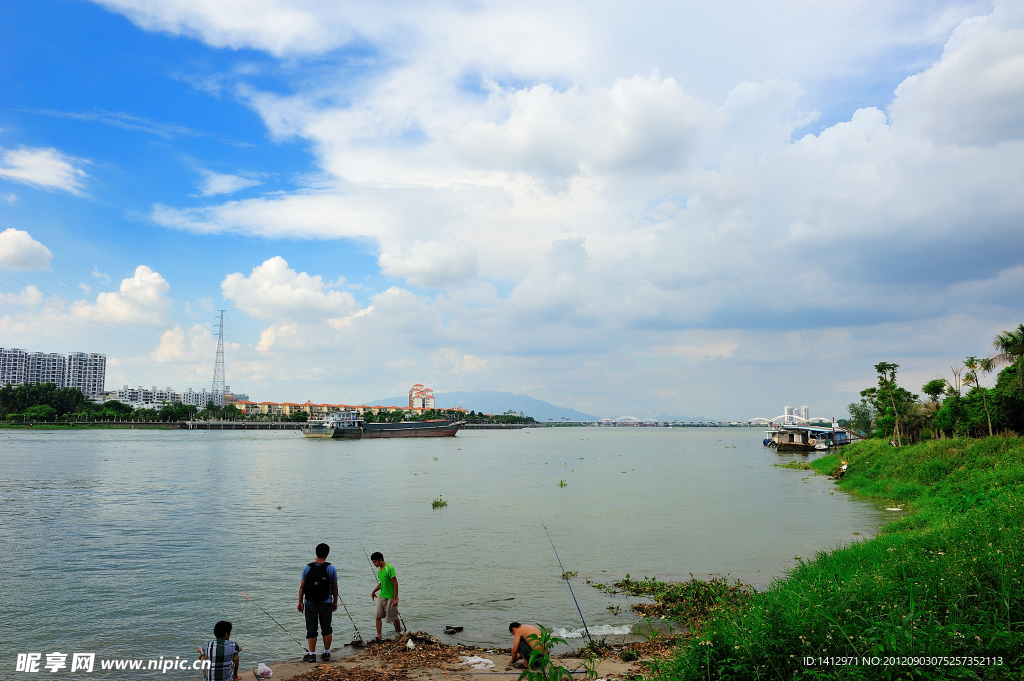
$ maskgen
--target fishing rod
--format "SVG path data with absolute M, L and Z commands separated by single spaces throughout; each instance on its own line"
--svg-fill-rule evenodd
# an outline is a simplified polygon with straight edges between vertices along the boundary
M 539 520 L 540 520 L 554 552 L 557 560 L 562 571 L 562 575 L 565 580 L 578 611 L 586 633 L 591 645 L 593 645 L 593 640 L 590 633 L 577 600 L 576 599 L 574 594 L 566 572 L 561 562 L 547 528 L 542 519 L 538 516 Z
M 308 653 L 307 645 L 305 645 L 300 642 L 275 618 L 265 609 L 253 599 L 243 592 L 240 592 L 243 596 L 255 605 L 269 617 L 294 641 L 303 649 L 304 653 Z
M 375 568 L 373 562 L 365 548 L 361 543 L 361 547 L 371 566 L 371 570 L 374 576 L 375 581 L 380 585 L 380 581 L 378 577 L 378 573 Z M 401 614 L 396 605 L 396 611 L 398 614 L 398 619 L 404 631 L 408 632 L 407 622 Z
M 338 599 L 340 603 L 344 609 L 352 624 L 355 631 L 356 636 L 358 640 L 358 646 L 361 647 L 365 645 L 365 642 L 345 604 L 339 595 Z M 352 644 L 356 644 L 356 639 L 353 639 Z

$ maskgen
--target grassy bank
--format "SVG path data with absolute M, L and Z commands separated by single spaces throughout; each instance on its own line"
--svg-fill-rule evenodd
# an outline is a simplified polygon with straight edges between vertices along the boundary
M 849 470 L 838 486 L 906 509 L 899 519 L 885 526 L 878 537 L 825 553 L 800 564 L 788 576 L 753 596 L 739 611 L 723 607 L 696 629 L 694 638 L 673 657 L 651 667 L 653 679 L 898 678 L 1023 678 L 1024 640 L 1024 439 L 999 437 L 980 440 L 938 440 L 898 449 L 878 440 L 866 441 L 810 463 L 817 473 L 837 472 L 841 458 L 849 462 Z M 936 666 L 917 664 L 883 666 L 886 656 L 1001 656 L 1002 666 Z M 859 664 L 839 667 L 823 664 L 805 665 L 804 657 L 854 657 Z M 863 658 L 879 658 L 879 665 L 863 665 Z

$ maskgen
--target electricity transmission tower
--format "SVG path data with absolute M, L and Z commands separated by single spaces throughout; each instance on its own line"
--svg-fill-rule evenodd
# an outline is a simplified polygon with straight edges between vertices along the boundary
M 225 310 L 219 310 L 218 322 L 217 345 L 215 365 L 212 386 L 212 393 L 223 396 L 225 389 L 224 339 L 224 334 Z

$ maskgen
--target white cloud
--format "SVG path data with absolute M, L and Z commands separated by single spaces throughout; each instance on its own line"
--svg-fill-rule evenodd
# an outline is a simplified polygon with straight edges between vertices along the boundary
M 478 372 L 486 368 L 489 361 L 471 354 L 463 354 L 453 348 L 441 348 L 435 355 L 436 361 L 443 365 L 447 365 L 450 372 L 457 375 L 462 378 L 468 373 Z
M 222 282 L 221 287 L 225 298 L 231 300 L 239 310 L 261 319 L 284 319 L 313 321 L 333 317 L 343 316 L 355 311 L 359 307 L 350 293 L 327 289 L 321 277 L 295 272 L 282 257 L 276 256 L 253 268 L 248 278 L 240 273 L 229 274 Z
M 35 308 L 43 302 L 44 298 L 44 294 L 35 285 L 28 285 L 22 291 L 14 293 L 0 292 L 0 301 L 6 302 L 19 307 L 29 309 Z
M 48 248 L 31 237 L 28 232 L 11 227 L 0 233 L 0 268 L 11 270 L 48 270 L 52 254 Z
M 17 150 L 8 150 L 3 152 L 3 159 L 0 163 L 0 178 L 11 180 L 45 188 L 58 189 L 78 194 L 83 187 L 83 179 L 87 176 L 85 172 L 70 163 L 77 160 L 66 156 L 53 149 L 23 147 Z
M 223 194 L 231 194 L 246 188 L 259 185 L 260 181 L 235 175 L 217 173 L 212 171 L 204 170 L 202 171 L 204 178 L 199 187 L 200 194 L 205 197 Z
M 262 353 L 268 353 L 274 346 L 278 340 L 295 336 L 298 331 L 297 325 L 293 323 L 275 323 L 262 332 L 256 350 Z
M 416 242 L 401 249 L 398 253 L 386 251 L 379 256 L 381 271 L 389 276 L 405 278 L 411 284 L 422 287 L 435 288 L 451 286 L 475 277 L 477 273 L 477 261 L 476 252 L 464 243 L 452 240 L 445 242 Z
M 208 327 L 196 324 L 186 330 L 179 325 L 164 331 L 156 348 L 150 356 L 154 361 L 162 363 L 188 363 L 201 362 L 207 369 L 215 351 L 216 342 Z
M 913 342 L 892 341 L 887 333 L 926 342 L 935 357 L 944 353 L 915 323 L 958 348 L 988 346 L 984 335 L 1019 314 L 1024 246 L 1019 227 L 1024 213 L 1024 93 L 1020 2 L 1000 2 L 989 17 L 985 3 L 678 3 L 577 5 L 429 3 L 389 9 L 270 0 L 258 5 L 110 0 L 104 4 L 151 29 L 192 36 L 214 45 L 263 49 L 302 67 L 303 57 L 359 39 L 385 58 L 361 78 L 296 78 L 285 94 L 261 91 L 241 75 L 224 87 L 258 112 L 273 138 L 308 143 L 318 167 L 301 190 L 207 206 L 155 206 L 153 220 L 172 229 L 276 238 L 356 240 L 377 249 L 380 272 L 405 280 L 360 306 L 312 274 L 294 272 L 281 257 L 225 279 L 221 290 L 240 310 L 265 321 L 251 370 L 261 376 L 299 375 L 289 358 L 345 344 L 355 349 L 343 370 L 348 391 L 381 380 L 358 366 L 388 372 L 389 382 L 414 369 L 452 385 L 484 376 L 508 389 L 558 384 L 582 399 L 641 405 L 668 394 L 684 404 L 727 405 L 739 386 L 758 381 L 757 399 L 776 399 L 771 371 L 791 360 L 820 363 L 836 385 L 852 379 L 844 365 L 869 364 L 878 353 L 915 353 Z M 888 98 L 837 115 L 849 81 L 915 72 Z M 810 127 L 827 99 L 827 125 Z M 834 403 L 842 408 L 848 387 L 835 387 Z M 832 390 L 808 378 L 801 390 Z M 415 287 L 443 290 L 431 298 Z M 320 75 L 334 67 L 317 61 Z
M 97 295 L 96 302 L 77 301 L 71 305 L 70 310 L 75 316 L 107 324 L 112 320 L 116 322 L 154 325 L 162 323 L 173 301 L 165 296 L 171 287 L 162 276 L 147 266 L 139 265 L 132 277 L 123 279 L 117 292 L 102 292 Z
M 280 55 L 286 52 L 317 52 L 342 44 L 352 33 L 337 22 L 325 22 L 322 12 L 318 12 L 315 6 L 304 3 L 270 0 L 263 0 L 257 4 L 236 0 L 211 3 L 200 0 L 97 0 L 110 10 L 124 13 L 143 28 L 179 35 L 196 36 L 215 46 L 232 48 L 255 47 Z
M 897 97 L 892 105 L 894 126 L 916 130 L 941 143 L 988 145 L 1006 141 L 1024 139 L 1024 36 L 1024 10 L 1018 2 L 999 2 L 991 15 L 965 21 L 953 33 L 940 60 L 922 73 L 907 78 L 896 91 Z

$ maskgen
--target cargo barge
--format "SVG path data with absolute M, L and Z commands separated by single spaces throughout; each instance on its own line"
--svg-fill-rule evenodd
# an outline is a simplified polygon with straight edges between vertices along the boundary
M 444 420 L 409 421 L 385 423 L 368 423 L 355 411 L 341 411 L 329 414 L 321 419 L 310 419 L 302 429 L 304 436 L 312 438 L 337 439 L 361 439 L 417 437 L 452 437 L 456 434 L 464 422 Z

